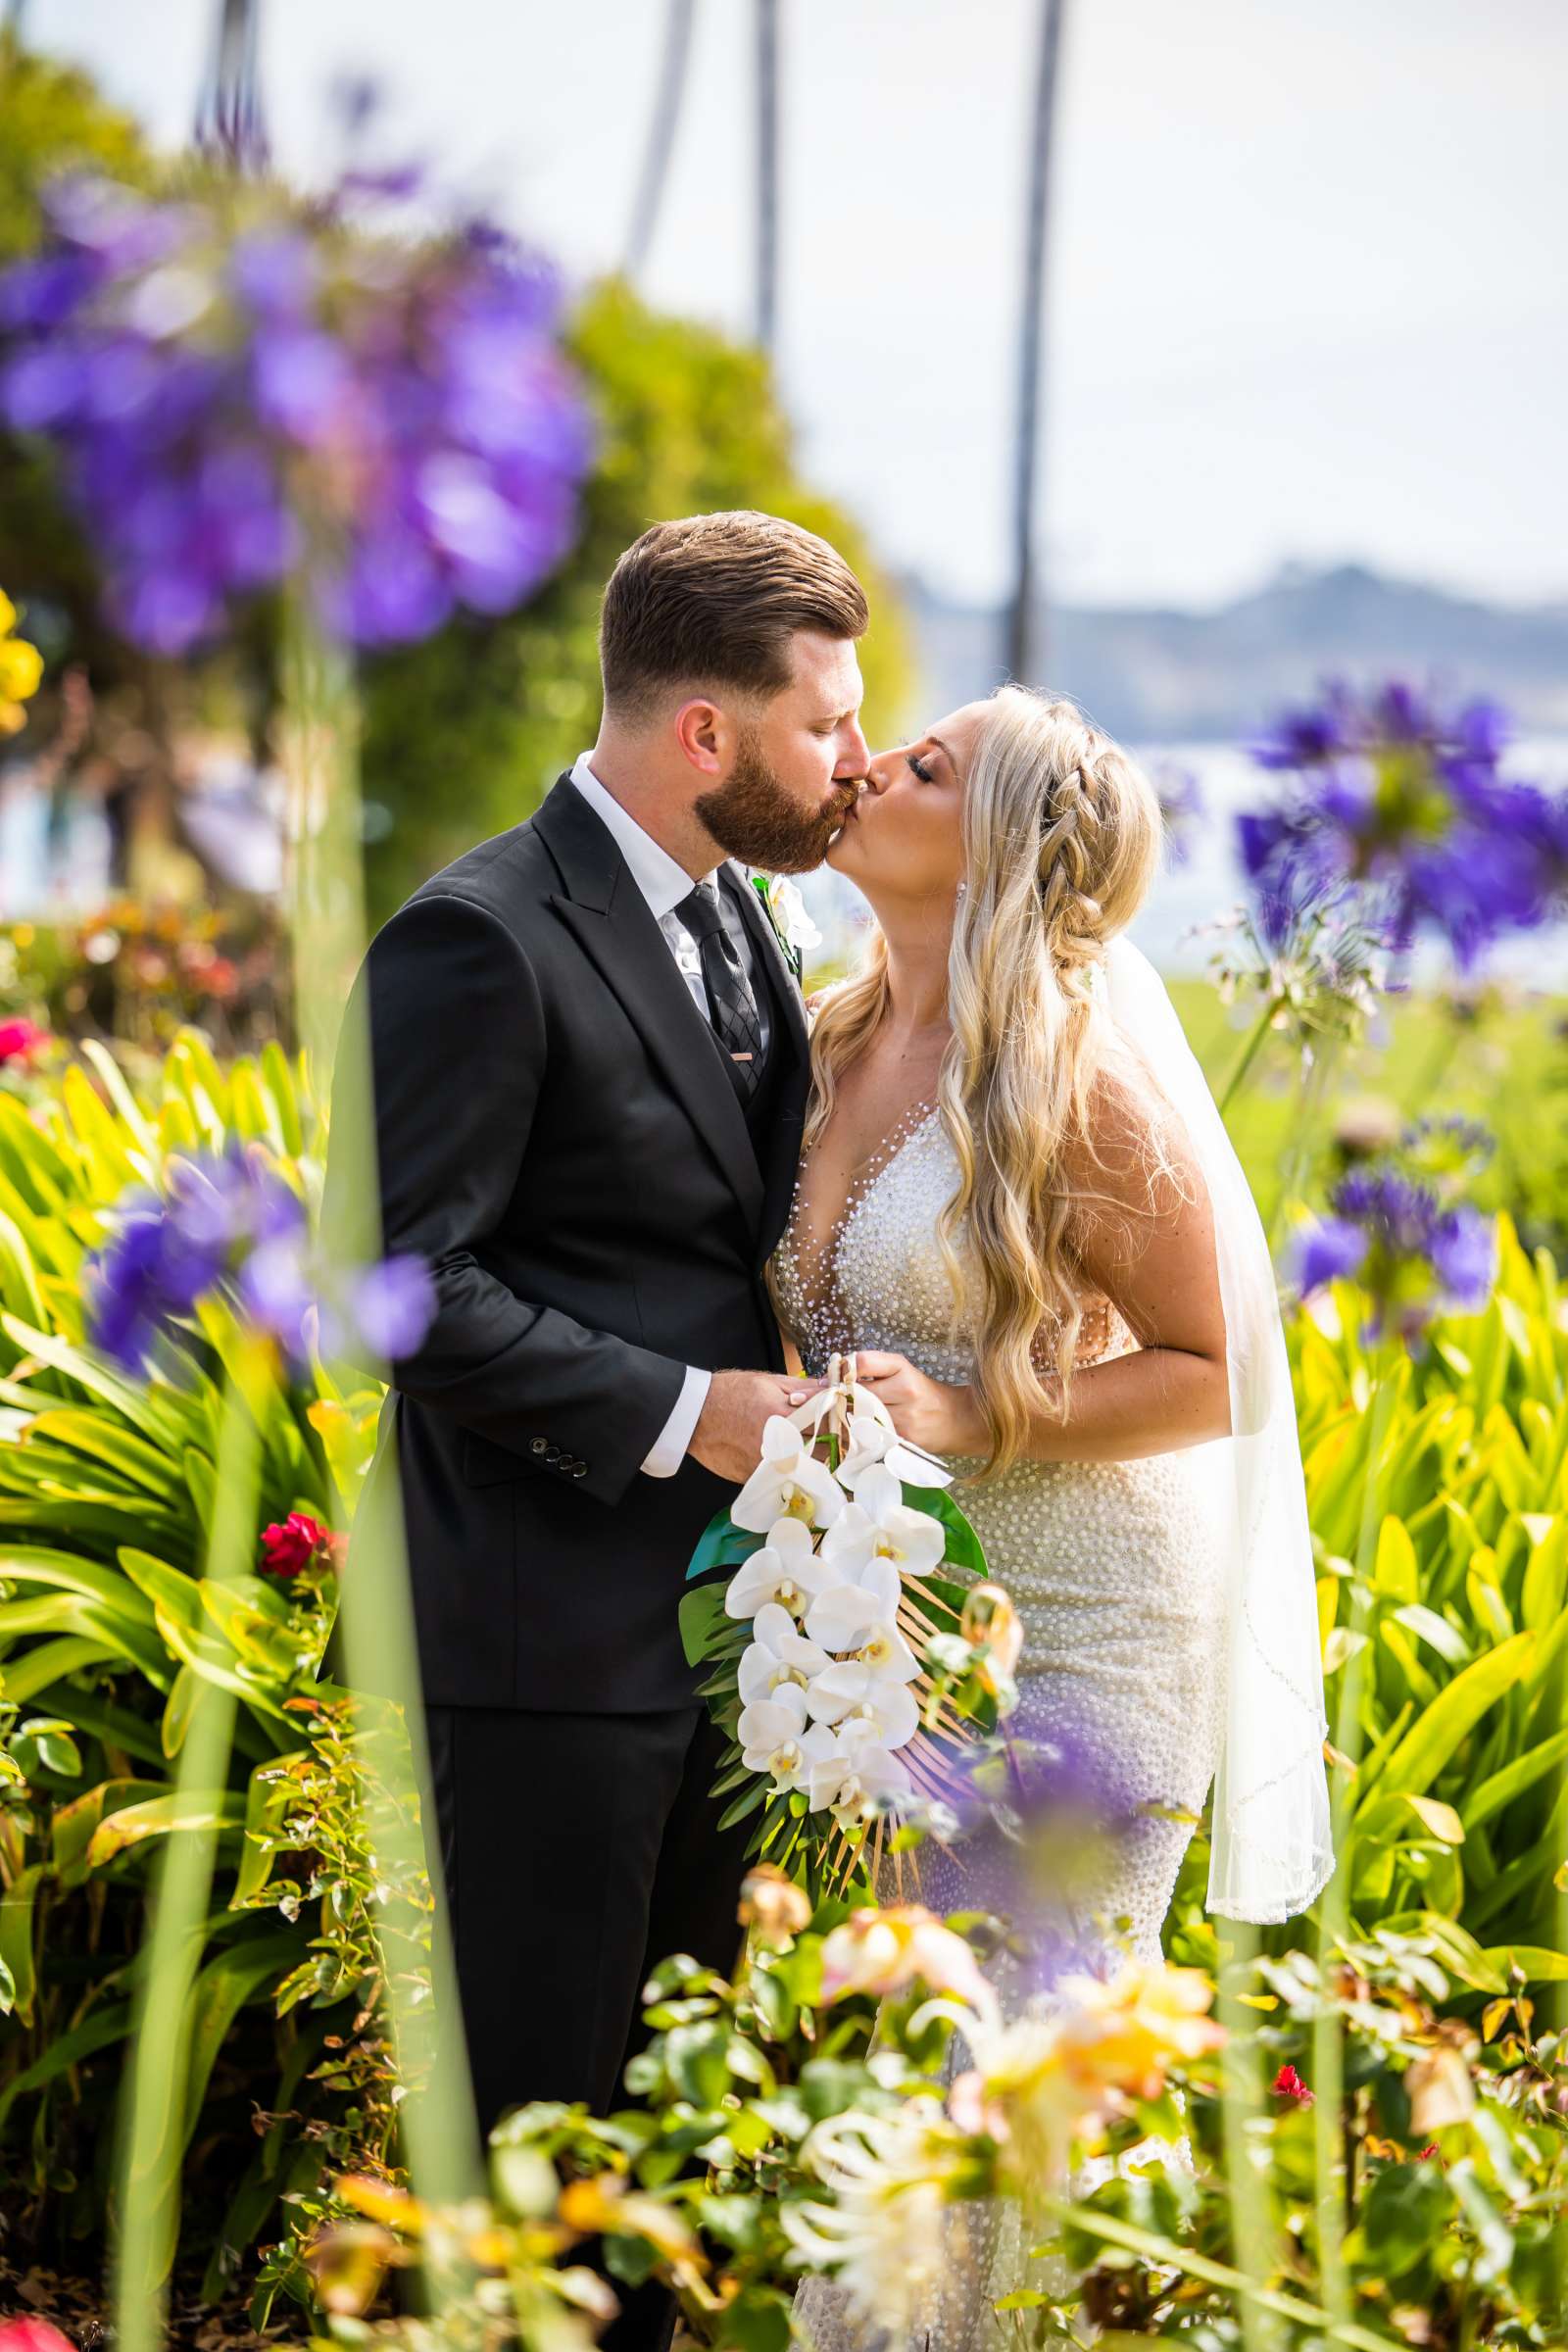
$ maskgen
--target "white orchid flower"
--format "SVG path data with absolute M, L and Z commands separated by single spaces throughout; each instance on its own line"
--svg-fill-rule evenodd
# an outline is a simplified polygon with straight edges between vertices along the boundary
M 808 1639 L 839 1657 L 848 1656 L 877 1675 L 902 1683 L 913 1680 L 919 1672 L 918 1661 L 898 1627 L 898 1610 L 902 1588 L 897 1567 L 890 1561 L 874 1556 L 863 1563 L 855 1578 L 833 1582 L 812 1600 L 804 1625 Z
M 853 1489 L 865 1468 L 882 1463 L 905 1484 L 941 1488 L 952 1485 L 954 1475 L 940 1459 L 899 1437 L 887 1408 L 871 1390 L 848 1376 L 810 1395 L 788 1417 L 792 1426 L 814 1439 L 836 1413 L 843 1416 L 843 1453 L 834 1477 L 842 1487 Z
M 800 1685 L 789 1683 L 780 1686 L 770 1696 L 742 1708 L 737 1729 L 746 1767 L 755 1773 L 769 1774 L 778 1788 L 789 1789 L 805 1787 L 814 1762 L 806 1745 L 808 1725 L 805 1692 Z M 820 1752 L 821 1740 L 813 1742 L 813 1750 Z
M 832 1731 L 820 1724 L 806 1724 L 799 1685 L 782 1685 L 774 1696 L 743 1710 L 738 1729 L 740 1738 L 751 1742 L 743 1747 L 744 1762 L 752 1772 L 769 1775 L 777 1791 L 808 1790 L 813 1775 L 838 1752 Z
M 806 1786 L 811 1810 L 830 1809 L 841 1822 L 858 1821 L 867 1806 L 882 1796 L 908 1794 L 911 1785 L 906 1768 L 897 1756 L 877 1741 L 867 1725 L 864 1737 L 856 1736 L 860 1727 L 842 1726 L 831 1732 L 821 1724 L 811 1726 L 807 1739 L 816 1735 L 808 1762 Z
M 839 1483 L 857 1494 L 865 1471 L 880 1466 L 901 1483 L 925 1487 L 947 1487 L 954 1476 L 940 1460 L 900 1437 L 884 1404 L 869 1391 L 854 1385 L 849 1392 L 851 1402 L 846 1423 L 846 1448 L 835 1473 Z
M 883 1461 L 869 1466 L 858 1475 L 854 1500 L 838 1516 L 822 1542 L 822 1557 L 839 1572 L 856 1575 L 867 1560 L 879 1558 L 896 1563 L 902 1574 L 927 1576 L 941 1564 L 947 1546 L 944 1524 L 927 1513 L 903 1504 L 901 1482 Z
M 754 1642 L 739 1660 L 738 1689 L 744 1706 L 768 1698 L 782 1685 L 795 1684 L 808 1690 L 813 1679 L 829 1667 L 829 1658 L 819 1646 L 805 1638 L 784 1606 L 770 1600 L 758 1610 L 753 1625 Z
M 821 935 L 809 916 L 800 890 L 787 876 L 773 875 L 768 878 L 766 888 L 767 903 L 777 928 L 781 931 L 789 947 L 805 951 L 820 945 Z
M 725 1613 L 736 1619 L 753 1619 L 766 1606 L 775 1602 L 799 1618 L 815 1595 L 837 1580 L 836 1572 L 824 1566 L 813 1548 L 810 1531 L 798 1519 L 778 1520 L 769 1531 L 767 1543 L 741 1564 L 725 1590 Z
M 841 1730 L 864 1730 L 889 1750 L 899 1749 L 912 1738 L 919 1724 L 919 1708 L 907 1681 L 888 1672 L 878 1673 L 856 1658 L 828 1663 L 807 1688 L 808 1710 L 811 1717 Z
M 812 1456 L 810 1438 L 788 1417 L 773 1415 L 763 1425 L 760 1462 L 730 1508 L 732 1523 L 751 1532 L 767 1533 L 780 1518 L 795 1518 L 807 1527 L 829 1527 L 845 1506 L 845 1494 L 828 1470 Z

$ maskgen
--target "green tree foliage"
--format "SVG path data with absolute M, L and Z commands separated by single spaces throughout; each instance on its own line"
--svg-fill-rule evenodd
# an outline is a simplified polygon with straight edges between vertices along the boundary
M 611 280 L 588 293 L 573 321 L 570 344 L 597 407 L 601 439 L 577 547 L 560 573 L 528 609 L 493 623 L 458 622 L 423 647 L 380 658 L 366 672 L 364 776 L 373 825 L 366 858 L 372 919 L 381 920 L 427 875 L 470 844 L 530 814 L 558 773 L 595 737 L 599 715 L 598 612 L 604 581 L 622 550 L 656 519 L 737 507 L 763 508 L 820 533 L 840 549 L 868 588 L 874 622 L 860 648 L 870 739 L 898 722 L 908 686 L 906 635 L 895 598 L 869 562 L 863 535 L 840 510 L 808 489 L 796 473 L 791 433 L 760 353 L 735 345 L 711 329 L 653 312 L 622 282 Z
M 133 182 L 148 177 L 149 158 L 132 121 L 100 98 L 88 76 L 24 50 L 10 31 L 0 33 L 0 268 L 30 252 L 42 232 L 41 193 L 54 175 L 76 168 L 102 171 Z M 67 647 L 91 654 L 96 667 L 113 657 L 95 617 L 97 580 L 89 553 L 61 496 L 54 463 L 41 444 L 0 432 L 0 576 L 19 600 L 25 598 L 30 618 L 52 660 Z

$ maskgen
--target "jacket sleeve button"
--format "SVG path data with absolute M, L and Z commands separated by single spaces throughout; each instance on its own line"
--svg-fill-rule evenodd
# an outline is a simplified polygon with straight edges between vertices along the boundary
M 561 1460 L 561 1448 L 552 1446 L 546 1452 L 545 1459 L 548 1466 L 557 1466 Z
M 588 1466 L 585 1462 L 579 1461 L 573 1465 L 572 1473 L 573 1477 L 583 1477 L 587 1472 Z
M 542 1438 L 535 1438 L 531 1443 L 531 1450 L 533 1454 L 538 1455 L 545 1454 L 547 1441 Z

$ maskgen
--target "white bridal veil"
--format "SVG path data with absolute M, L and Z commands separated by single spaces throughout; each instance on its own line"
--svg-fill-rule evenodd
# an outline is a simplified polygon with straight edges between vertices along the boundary
M 1105 1002 L 1114 1024 L 1138 1053 L 1186 1127 L 1211 1200 L 1227 1343 L 1232 1435 L 1201 1447 L 1204 1475 L 1212 1474 L 1227 1554 L 1228 1682 L 1213 1796 L 1212 1854 L 1205 1906 L 1213 1914 L 1259 1923 L 1283 1921 L 1309 1906 L 1335 1868 L 1322 1742 L 1327 1733 L 1311 1543 L 1289 1364 L 1271 1256 L 1251 1194 L 1205 1079 L 1161 979 L 1142 952 L 1120 936 L 1107 949 Z

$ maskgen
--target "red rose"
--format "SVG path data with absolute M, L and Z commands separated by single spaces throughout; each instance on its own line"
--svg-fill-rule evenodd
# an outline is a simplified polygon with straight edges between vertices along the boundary
M 271 1523 L 262 1533 L 263 1572 L 286 1581 L 298 1576 L 319 1556 L 335 1564 L 339 1547 L 338 1538 L 308 1513 L 291 1512 L 283 1523 Z
M 0 2352 L 76 2352 L 73 2342 L 51 2324 L 39 2318 L 25 2317 L 0 2323 Z
M 1274 2094 L 1291 2100 L 1305 2107 L 1313 2103 L 1315 2095 L 1298 2074 L 1294 2065 L 1288 2064 L 1282 2066 L 1271 2087 Z
M 25 1018 L 17 1018 L 0 1023 L 0 1064 L 15 1060 L 26 1062 L 36 1057 L 51 1042 L 50 1033 Z

